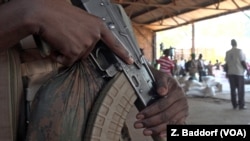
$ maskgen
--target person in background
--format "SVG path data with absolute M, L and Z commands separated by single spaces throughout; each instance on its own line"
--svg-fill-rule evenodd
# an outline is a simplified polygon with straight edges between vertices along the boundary
M 165 73 L 170 76 L 173 76 L 174 72 L 174 68 L 175 68 L 174 62 L 170 59 L 170 51 L 169 49 L 165 49 L 163 52 L 164 55 L 160 57 L 160 58 L 156 60 L 158 62 L 156 63 L 160 65 L 160 71 L 164 72 Z
M 180 68 L 180 70 L 179 75 L 184 76 L 186 75 L 186 71 L 185 67 L 186 59 L 185 61 L 183 57 L 182 56 L 179 62 Z
M 216 66 L 216 70 L 220 70 L 220 66 L 221 64 L 217 58 L 215 65 Z
M 207 75 L 212 76 L 214 76 L 213 72 L 213 68 L 214 66 L 210 60 L 207 66 Z
M 198 64 L 196 58 L 195 60 L 196 56 L 193 52 L 191 55 L 191 59 L 188 66 L 188 71 L 190 76 L 189 80 L 197 80 L 196 75 L 196 74 L 198 70 Z
M 205 76 L 206 76 L 205 67 L 204 60 L 201 58 L 203 57 L 202 54 L 199 54 L 199 57 L 197 61 L 198 65 L 198 70 L 199 78 L 199 82 L 202 82 L 202 77 Z
M 247 73 L 246 74 L 248 80 L 250 77 L 250 63 L 248 62 L 246 62 L 247 69 Z
M 176 59 L 173 60 L 174 64 L 174 67 L 172 76 L 179 76 L 180 68 L 180 66 L 178 64 L 178 60 Z M 172 60 L 172 59 L 171 58 L 171 60 Z
M 237 48 L 237 43 L 235 39 L 233 39 L 232 38 L 231 43 L 232 48 L 226 52 L 225 60 L 226 64 L 225 63 L 226 70 L 225 68 L 227 78 L 228 78 L 230 86 L 231 97 L 231 101 L 233 108 L 234 109 L 238 108 L 241 110 L 242 110 L 246 109 L 245 104 L 245 93 L 244 74 L 245 70 L 247 70 L 247 68 L 245 60 L 246 60 L 245 56 L 242 51 L 242 50 Z M 237 89 L 237 93 L 236 91 Z

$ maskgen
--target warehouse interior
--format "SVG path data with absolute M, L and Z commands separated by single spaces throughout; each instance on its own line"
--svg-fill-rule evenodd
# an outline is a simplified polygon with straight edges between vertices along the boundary
M 194 23 L 200 21 L 217 17 L 233 13 L 250 9 L 250 0 L 111 0 L 112 3 L 121 4 L 131 21 L 137 40 L 141 49 L 143 49 L 144 53 L 146 57 L 149 61 L 153 61 L 156 57 L 156 48 L 159 47 L 156 43 L 156 32 L 165 31 L 185 25 Z M 193 52 L 195 51 L 195 43 L 196 37 L 192 37 L 192 45 L 190 45 L 190 51 Z
M 114 3 L 121 4 L 131 20 L 132 24 L 139 46 L 143 49 L 145 56 L 149 61 L 153 61 L 156 57 L 156 48 L 159 48 L 156 44 L 156 32 L 165 31 L 208 19 L 209 19 L 237 12 L 243 12 L 250 9 L 250 0 L 110 0 Z M 187 120 L 187 124 L 250 124 L 249 115 L 250 117 L 250 110 L 248 109 L 243 111 L 237 110 L 233 110 L 230 101 L 230 91 L 228 81 L 222 71 L 217 74 L 218 77 L 223 85 L 222 91 L 218 92 L 212 97 L 192 96 L 187 95 L 189 102 L 190 114 Z M 128 116 L 127 122 L 130 123 L 130 131 L 132 140 L 147 141 L 152 141 L 152 138 L 143 136 L 142 134 L 142 130 L 135 130 L 132 123 L 135 121 L 134 116 Z M 246 94 L 246 103 L 249 108 L 250 106 L 250 85 L 246 84 L 245 90 Z M 193 42 L 190 46 L 190 52 L 195 52 L 195 37 L 192 37 Z M 130 114 L 135 115 L 137 111 L 134 107 Z

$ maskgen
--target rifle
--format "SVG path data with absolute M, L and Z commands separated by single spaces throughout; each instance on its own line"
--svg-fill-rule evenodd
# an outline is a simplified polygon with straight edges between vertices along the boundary
M 141 107 L 140 110 L 149 104 L 153 100 L 155 100 L 156 96 L 153 87 L 155 81 L 147 62 L 136 41 L 129 23 L 125 22 L 130 20 L 123 18 L 127 18 L 124 11 L 119 11 L 122 10 L 117 7 L 117 5 L 110 4 L 109 0 L 81 0 L 82 5 L 83 5 L 85 10 L 92 14 L 101 18 L 112 32 L 115 36 L 118 41 L 124 46 L 135 61 L 133 65 L 128 65 L 108 49 L 108 48 L 105 44 L 101 42 L 97 43 L 95 48 L 90 55 L 93 61 L 98 67 L 104 77 L 111 77 L 115 76 L 119 72 L 123 72 L 135 90 L 137 94 L 140 99 L 141 103 L 144 107 Z
M 102 92 L 104 96 L 98 101 L 97 99 L 97 105 L 94 109 L 92 113 L 90 118 L 92 121 L 90 126 L 97 126 L 94 124 L 98 124 L 98 119 L 100 120 L 100 116 L 98 117 L 98 113 L 100 114 L 102 108 L 101 104 L 105 106 L 105 97 L 107 98 L 109 95 L 114 97 L 113 93 L 116 91 L 114 87 L 120 83 L 124 84 L 122 87 L 133 89 L 132 95 L 130 100 L 133 101 L 133 93 L 135 93 L 137 98 L 135 105 L 138 110 L 141 110 L 155 101 L 159 97 L 156 94 L 154 83 L 155 81 L 147 62 L 137 43 L 133 34 L 131 24 L 130 26 L 129 20 L 123 9 L 116 5 L 110 3 L 109 0 L 71 0 L 72 4 L 81 8 L 92 14 L 101 18 L 105 22 L 107 26 L 112 32 L 117 39 L 127 50 L 130 54 L 134 60 L 134 64 L 128 65 L 124 62 L 118 57 L 110 51 L 106 45 L 102 42 L 98 42 L 95 48 L 91 53 L 90 56 L 95 65 L 99 68 L 100 72 L 104 77 L 113 79 Z M 96 136 L 94 132 L 99 132 L 93 130 L 99 130 L 100 126 L 104 126 L 100 124 L 98 129 L 94 127 L 86 131 L 86 140 L 98 139 L 103 138 L 101 135 Z M 122 95 L 127 95 L 129 91 L 124 91 Z M 161 140 L 156 137 L 152 137 L 156 140 Z M 117 111 L 111 114 L 112 117 Z M 121 130 L 116 130 L 117 133 Z M 118 113 L 122 114 L 120 110 Z M 115 137 L 111 138 L 115 140 Z M 123 107 L 126 109 L 127 107 Z M 92 137 L 89 135 L 93 135 Z
M 116 38 L 128 51 L 134 60 L 133 65 L 128 65 L 112 52 L 103 42 L 99 41 L 93 51 L 90 53 L 90 57 L 94 65 L 99 69 L 102 76 L 110 80 L 109 82 L 101 92 L 96 101 L 88 119 L 89 121 L 84 136 L 83 134 L 84 141 L 94 141 L 98 140 L 103 141 L 118 141 L 119 139 L 122 127 L 130 108 L 135 105 L 138 110 L 141 110 L 155 101 L 158 97 L 154 88 L 154 83 L 155 81 L 147 62 L 137 43 L 133 34 L 131 25 L 128 22 L 127 16 L 118 5 L 111 4 L 108 0 L 71 0 L 72 4 L 102 19 Z M 40 41 L 34 37 L 37 45 L 39 49 L 46 54 L 48 49 L 46 43 Z M 157 137 L 153 137 L 155 141 L 158 140 Z

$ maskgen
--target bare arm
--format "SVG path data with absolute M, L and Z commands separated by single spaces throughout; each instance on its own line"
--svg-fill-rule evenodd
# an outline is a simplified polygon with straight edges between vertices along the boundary
M 31 34 L 31 30 L 32 26 L 28 21 L 25 21 L 24 11 L 19 5 L 12 2 L 8 2 L 8 3 L 1 5 L 0 6 L 0 51 L 1 51 L 10 47 L 16 44 L 20 40 L 30 34 Z
M 95 46 L 96 43 L 100 40 L 106 43 L 109 48 L 126 62 L 130 64 L 133 62 L 128 53 L 118 41 L 104 23 L 101 19 L 88 13 L 81 9 L 76 7 L 65 1 L 59 0 L 13 0 L 5 4 L 0 7 L 0 28 L 1 26 L 0 35 L 0 45 L 1 49 L 5 49 L 17 43 L 21 39 L 27 36 L 27 35 L 34 34 L 38 35 L 54 49 L 54 51 L 51 56 L 54 59 L 60 63 L 68 66 L 72 65 L 75 61 L 79 59 L 86 58 Z

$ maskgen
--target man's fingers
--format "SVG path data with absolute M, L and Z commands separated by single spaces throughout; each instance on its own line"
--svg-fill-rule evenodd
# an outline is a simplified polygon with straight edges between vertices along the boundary
M 167 129 L 169 124 L 176 125 L 183 125 L 186 123 L 184 122 L 186 119 L 186 117 L 184 117 L 178 121 L 168 122 L 170 123 L 164 123 L 154 127 L 144 129 L 143 132 L 144 135 L 147 136 L 158 136 L 160 138 L 165 138 L 167 135 Z
M 186 119 L 188 116 L 189 115 L 188 110 L 189 108 L 187 104 L 184 104 L 182 109 L 178 109 L 178 113 L 177 111 L 176 113 L 173 117 L 172 115 L 172 118 L 169 120 L 173 122 L 171 123 L 171 122 L 167 124 L 186 124 L 185 123 Z
M 178 86 L 178 82 L 176 82 L 176 81 L 173 77 L 169 76 L 168 76 L 164 73 L 160 72 L 160 73 L 155 75 L 156 79 L 157 92 L 160 96 L 164 96 L 168 95 L 168 92 L 171 92 L 172 88 Z
M 163 111 L 163 110 L 167 109 L 174 103 L 180 99 L 185 98 L 185 96 L 183 94 L 181 89 L 176 89 L 174 90 L 170 93 L 169 93 L 167 97 L 163 97 L 161 98 L 156 102 L 147 107 L 138 114 L 137 116 L 144 115 L 145 117 L 149 117 Z
M 169 78 L 167 79 L 156 79 L 157 93 L 161 96 L 166 96 L 169 90 L 170 86 L 169 87 L 170 83 L 171 80 Z M 160 77 L 162 77 L 161 75 Z
M 105 26 L 104 25 L 101 31 L 101 39 L 112 51 L 124 61 L 129 64 L 132 64 L 134 61 L 132 57 L 131 57 L 129 53 L 122 44 L 109 29 Z
M 152 127 L 165 123 L 173 122 L 173 121 L 177 122 L 178 121 L 184 117 L 188 117 L 187 116 L 188 113 L 186 112 L 188 108 L 188 106 L 185 98 L 182 98 L 174 103 L 169 107 L 165 109 L 164 110 L 164 111 L 154 116 L 143 119 L 139 121 L 135 122 L 135 127 L 138 128 L 148 127 Z M 167 111 L 169 112 L 164 112 Z
M 149 128 L 144 129 L 143 132 L 143 133 L 145 136 L 158 135 L 159 136 L 162 132 L 162 137 L 164 137 L 163 132 L 166 132 L 166 127 L 167 127 L 166 123 L 162 124 L 161 124 L 155 127 Z
M 182 114 L 182 117 L 177 119 L 172 118 L 170 121 L 163 123 L 160 124 L 152 127 L 145 128 L 143 132 L 144 134 L 144 135 L 148 136 L 155 135 L 161 137 L 166 137 L 166 132 L 169 124 L 170 125 L 184 125 L 187 117 L 188 116 L 187 114 L 185 115 Z M 180 112 L 176 114 L 182 113 Z

